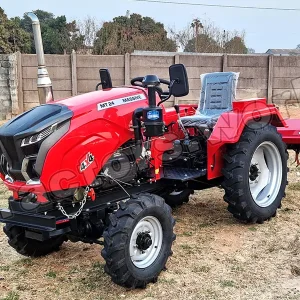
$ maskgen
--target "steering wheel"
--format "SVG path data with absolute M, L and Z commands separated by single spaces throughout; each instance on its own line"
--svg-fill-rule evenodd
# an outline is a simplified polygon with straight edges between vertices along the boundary
M 145 77 L 136 77 L 137 78 L 133 78 L 131 81 L 131 85 L 136 86 L 143 87 L 142 82 L 144 78 Z M 170 81 L 169 81 L 162 79 L 159 78 L 160 82 L 160 83 L 170 86 Z
M 131 85 L 141 87 L 143 87 L 142 80 L 143 82 L 144 77 L 136 77 L 131 80 Z M 165 92 L 160 86 L 155 86 L 156 90 L 160 97 L 161 99 L 164 95 L 165 96 L 169 95 L 169 92 Z M 159 78 L 161 84 L 164 84 L 168 86 L 168 89 L 170 86 L 170 81 L 169 81 L 162 79 Z

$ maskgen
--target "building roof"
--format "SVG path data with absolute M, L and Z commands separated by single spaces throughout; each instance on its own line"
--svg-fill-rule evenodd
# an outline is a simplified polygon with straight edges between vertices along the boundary
M 288 55 L 286 56 L 291 55 L 289 56 L 296 55 L 300 55 L 300 49 L 270 49 L 265 53 L 269 54 L 278 55 Z

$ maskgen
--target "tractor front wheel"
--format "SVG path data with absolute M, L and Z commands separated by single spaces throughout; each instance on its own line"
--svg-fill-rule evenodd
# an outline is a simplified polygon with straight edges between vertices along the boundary
M 44 256 L 53 252 L 58 251 L 61 245 L 67 240 L 66 236 L 62 236 L 54 237 L 48 240 L 42 242 L 40 241 L 31 239 L 26 237 L 25 232 L 25 228 L 17 226 L 10 225 L 6 224 L 3 229 L 4 233 L 9 237 L 8 241 L 9 245 L 15 249 L 19 254 L 26 256 L 33 257 L 37 257 Z
M 254 129 L 250 127 L 246 127 L 237 143 L 228 146 L 227 151 L 224 157 L 224 170 L 223 168 L 224 181 L 222 185 L 225 190 L 224 200 L 228 203 L 228 210 L 232 213 L 234 217 L 240 220 L 253 223 L 261 223 L 276 215 L 276 211 L 281 205 L 282 198 L 285 196 L 285 190 L 287 183 L 287 163 L 288 155 L 286 150 L 286 146 L 283 142 L 281 137 L 274 126 L 267 124 L 261 124 L 261 127 Z
M 144 288 L 148 283 L 156 281 L 160 273 L 165 267 L 168 257 L 172 254 L 171 249 L 175 236 L 173 232 L 175 221 L 172 216 L 170 207 L 164 203 L 163 198 L 153 194 L 144 193 L 132 196 L 127 202 L 120 202 L 120 207 L 114 214 L 110 215 L 110 223 L 104 234 L 104 247 L 102 251 L 102 255 L 106 262 L 105 270 L 112 278 L 114 283 L 130 288 Z

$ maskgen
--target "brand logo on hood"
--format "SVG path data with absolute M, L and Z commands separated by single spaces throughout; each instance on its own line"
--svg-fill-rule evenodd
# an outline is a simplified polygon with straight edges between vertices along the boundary
M 140 94 L 131 96 L 128 97 L 120 98 L 109 101 L 104 102 L 97 104 L 97 108 L 99 112 L 100 111 L 109 108 L 127 104 L 130 103 L 147 99 L 145 95 L 143 94 Z

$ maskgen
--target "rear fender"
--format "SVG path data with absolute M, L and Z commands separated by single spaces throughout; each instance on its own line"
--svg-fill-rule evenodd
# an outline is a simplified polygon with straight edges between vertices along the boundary
M 259 99 L 255 100 L 249 100 L 233 102 L 233 111 L 224 113 L 220 117 L 213 130 L 207 144 L 207 178 L 210 180 L 222 176 L 223 160 L 223 155 L 226 151 L 226 145 L 238 142 L 245 126 L 252 126 L 253 124 L 262 122 L 271 124 L 277 127 L 286 127 L 286 124 L 278 110 L 274 105 L 267 105 L 265 99 Z

